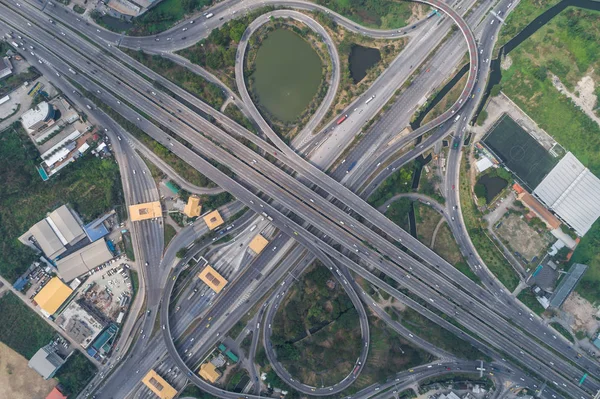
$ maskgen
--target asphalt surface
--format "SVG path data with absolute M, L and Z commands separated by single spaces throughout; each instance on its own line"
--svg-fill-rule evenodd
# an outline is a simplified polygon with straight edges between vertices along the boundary
M 226 189 L 236 190 L 235 191 L 240 193 L 240 195 L 235 195 L 239 197 L 237 198 L 244 197 L 242 200 L 248 204 L 249 206 L 255 204 L 251 200 L 252 196 L 248 197 L 248 193 L 246 189 L 242 189 L 238 186 L 233 186 L 234 181 L 228 180 L 225 176 L 221 176 L 215 173 L 213 176 L 215 181 L 219 180 L 224 186 L 230 186 Z M 297 203 L 297 201 L 290 202 L 291 198 L 286 198 L 286 201 L 280 201 L 283 202 L 287 202 L 286 205 L 290 209 L 296 209 L 301 210 L 301 215 L 310 215 L 311 211 L 307 207 Z M 261 212 L 260 211 L 261 208 L 269 210 L 270 214 L 272 214 L 274 219 L 276 216 L 279 224 L 283 223 L 285 225 L 284 221 L 286 220 L 284 216 L 271 209 L 267 204 L 260 203 L 261 207 L 254 206 L 255 211 Z M 327 226 L 329 233 L 334 233 L 335 239 L 341 241 L 347 248 L 351 250 L 352 240 L 349 240 L 348 237 L 342 237 L 339 231 L 335 230 L 331 230 L 330 226 Z M 248 173 L 246 177 L 248 181 L 256 179 L 252 184 L 259 182 L 258 186 L 266 190 L 267 185 L 260 176 L 256 176 L 256 174 L 252 173 Z M 377 260 L 373 259 L 369 259 L 370 255 L 366 251 L 361 245 L 361 250 L 360 255 L 362 259 L 373 264 L 377 264 Z M 293 226 L 294 228 L 298 228 L 297 232 L 302 238 L 306 238 L 310 239 L 310 235 L 305 235 L 308 234 L 298 226 Z M 272 195 L 280 200 L 284 198 L 284 193 L 280 192 L 275 192 L 275 194 L 272 190 L 270 195 Z M 370 238 L 368 241 L 370 242 L 377 243 L 378 248 L 381 245 L 386 246 L 386 244 L 382 243 L 380 239 L 378 241 L 374 236 L 372 242 Z M 185 157 L 189 157 L 193 154 L 188 153 L 184 154 L 186 151 L 182 148 L 177 148 L 181 155 Z M 314 219 L 314 215 L 312 215 L 313 220 L 309 221 L 313 224 L 325 228 L 322 223 L 316 221 L 319 219 Z M 207 171 L 211 167 L 207 165 L 205 161 L 195 160 L 199 166 L 201 165 L 207 168 Z M 323 210 L 328 211 L 332 209 L 327 207 L 327 205 L 322 203 L 319 199 L 319 206 Z M 283 229 L 288 234 L 293 234 L 293 231 L 290 229 Z M 394 254 L 395 250 L 388 248 L 389 254 Z M 226 158 L 225 154 L 220 154 L 218 158 Z M 167 145 L 168 145 L 164 138 L 165 137 L 161 137 L 162 141 Z M 368 232 L 362 231 L 360 233 L 368 235 Z M 240 173 L 243 171 L 236 169 L 236 173 Z M 235 164 L 235 160 L 231 160 L 231 164 Z M 345 198 L 342 194 L 338 198 Z M 251 163 L 248 159 L 246 162 Z M 192 162 L 191 158 L 187 158 Z M 281 222 L 279 222 L 279 218 L 281 218 Z M 267 173 L 264 170 L 263 173 Z M 328 247 L 322 247 L 324 249 Z M 400 278 L 397 275 L 396 278 Z M 281 228 L 281 226 L 277 226 Z

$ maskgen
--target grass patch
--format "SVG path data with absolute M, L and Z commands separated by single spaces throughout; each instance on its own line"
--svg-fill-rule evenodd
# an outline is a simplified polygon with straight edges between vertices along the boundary
M 458 99 L 464 87 L 465 87 L 468 76 L 468 74 L 464 74 L 464 75 L 449 91 L 426 115 L 420 125 L 424 125 L 437 117 L 449 109 L 451 105 L 455 103 Z M 435 97 L 433 94 L 431 98 Z
M 169 224 L 165 223 L 164 230 L 164 244 L 165 248 L 167 247 L 170 242 L 177 233 L 177 232 L 174 227 Z
M 244 127 L 251 132 L 256 133 L 256 129 L 249 119 L 245 116 L 235 104 L 236 103 L 229 103 L 225 109 L 223 113 L 239 124 Z
M 561 0 L 522 0 L 517 5 L 506 18 L 498 37 L 496 44 L 496 48 L 500 48 L 529 24 L 537 17 L 550 8 L 558 3 Z
M 600 12 L 571 8 L 567 8 L 509 54 L 513 63 L 508 70 L 504 71 L 500 85 L 503 91 L 507 95 L 557 141 L 572 153 L 596 175 L 600 177 L 600 158 L 597 153 L 600 146 L 600 126 L 586 115 L 569 99 L 554 88 L 550 73 L 558 76 L 563 84 L 571 91 L 575 91 L 575 85 L 584 75 L 589 74 L 596 82 L 600 83 L 600 61 L 597 55 L 600 51 L 600 26 L 596 23 L 600 17 Z
M 469 343 L 459 338 L 410 308 L 408 308 L 400 313 L 400 322 L 407 328 L 422 338 L 434 345 L 461 358 L 472 360 L 484 359 L 488 357 Z
M 96 366 L 81 353 L 76 350 L 68 359 L 66 363 L 57 371 L 56 378 L 62 387 L 61 391 L 66 394 L 76 397 L 86 386 L 93 377 L 97 370 Z
M 476 207 L 471 198 L 470 186 L 465 164 L 465 157 L 462 158 L 461 165 L 461 177 L 459 185 L 462 215 L 470 238 L 482 259 L 490 270 L 508 290 L 513 291 L 518 285 L 519 279 L 512 267 L 504 257 L 500 251 L 485 233 L 485 222 L 482 218 L 482 215 Z
M 555 322 L 553 322 L 549 324 L 552 327 L 558 332 L 571 342 L 574 342 L 574 338 L 570 332 L 560 324 Z
M 86 10 L 87 9 L 77 4 L 76 3 L 73 7 L 73 11 L 79 14 L 84 14 Z
M 26 71 L 19 74 L 9 76 L 0 80 L 0 97 L 3 97 L 16 89 L 24 84 L 24 82 L 31 82 L 35 80 L 41 76 L 40 72 L 34 67 L 30 66 Z
M 368 199 L 369 204 L 375 207 L 378 207 L 382 205 L 397 194 L 411 192 L 411 185 L 413 178 L 415 165 L 411 163 L 401 168 L 391 175 L 372 193 Z
M 416 4 L 406 1 L 374 0 L 316 0 L 315 2 L 328 8 L 362 25 L 374 28 L 387 29 L 395 29 L 403 27 L 407 25 L 414 19 L 413 14 L 422 14 L 426 11 L 426 6 Z
M 190 397 L 198 399 L 214 399 L 214 396 L 211 395 L 203 391 L 195 385 L 193 384 L 189 384 L 179 395 L 179 397 Z
M 541 304 L 537 300 L 533 292 L 528 289 L 523 289 L 516 298 L 519 300 L 525 305 L 532 311 L 538 315 L 541 315 L 545 310 Z
M 432 360 L 432 356 L 428 353 L 410 345 L 410 343 L 383 322 L 382 320 L 369 315 L 370 335 L 370 347 L 364 368 L 354 383 L 347 389 L 343 391 L 344 395 L 351 395 L 366 387 L 378 382 L 383 383 L 391 376 L 398 372 L 427 362 Z
M 442 216 L 429 206 L 416 201 L 413 206 L 415 213 L 415 218 L 417 225 L 417 239 L 427 246 L 430 246 L 432 237 L 435 229 Z
M 329 270 L 317 262 L 303 276 L 302 281 L 291 290 L 279 312 L 274 316 L 272 342 L 277 354 L 278 360 L 286 367 L 289 372 L 305 384 L 316 386 L 335 384 L 352 371 L 355 362 L 361 351 L 361 336 L 358 315 L 350 299 L 338 283 L 334 289 L 330 289 L 325 283 L 333 278 Z
M 55 335 L 55 331 L 32 310 L 27 307 L 13 292 L 8 292 L 0 298 L 0 326 L 0 340 L 5 344 L 29 360 L 36 353 L 38 349 L 48 344 Z
M 475 274 L 464 260 L 461 254 L 457 244 L 447 224 L 445 222 L 440 228 L 436 237 L 435 244 L 433 250 L 445 260 L 451 264 L 462 273 L 473 281 L 478 284 L 480 283 L 480 278 Z
M 407 231 L 409 230 L 409 219 L 408 215 L 410 210 L 411 200 L 407 198 L 401 198 L 392 203 L 386 211 L 385 214 L 390 220 L 403 229 Z
M 135 50 L 121 49 L 127 54 L 139 62 L 161 75 L 197 97 L 201 100 L 218 110 L 223 105 L 225 98 L 220 88 L 215 84 L 206 80 L 202 77 L 170 60 L 159 55 L 152 55 L 144 53 L 142 50 L 136 51 Z
M 584 298 L 594 304 L 596 304 L 600 298 L 600 251 L 597 250 L 600 248 L 600 219 L 595 222 L 576 248 L 571 260 L 573 263 L 582 263 L 589 266 L 575 290 Z
M 66 203 L 72 206 L 85 222 L 89 222 L 103 213 L 124 202 L 118 165 L 110 159 L 102 160 L 90 155 L 83 156 L 59 174 L 52 177 L 49 181 L 43 182 L 39 176 L 35 166 L 41 162 L 38 153 L 19 123 L 15 123 L 11 127 L 0 134 L 0 174 L 2 181 L 0 192 L 0 264 L 0 274 L 13 283 L 29 266 L 37 256 L 32 250 L 17 241 L 17 238 L 33 225 L 46 216 L 47 213 Z
M 246 335 L 246 336 L 242 341 L 240 344 L 240 347 L 244 352 L 247 356 L 249 353 L 253 337 L 253 332 L 249 333 L 251 334 Z

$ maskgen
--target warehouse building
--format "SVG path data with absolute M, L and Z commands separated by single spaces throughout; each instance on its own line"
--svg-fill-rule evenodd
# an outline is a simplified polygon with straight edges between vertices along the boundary
M 77 277 L 90 271 L 96 267 L 104 263 L 113 258 L 113 254 L 109 250 L 104 239 L 101 239 L 61 259 L 56 262 L 59 274 L 67 282 L 72 280 Z
M 0 79 L 1 79 L 8 76 L 12 74 L 12 72 L 13 68 L 9 58 L 8 57 L 4 57 L 0 59 Z
M 160 376 L 153 370 L 150 370 L 144 377 L 142 381 L 152 392 L 162 399 L 171 399 L 175 397 L 178 393 L 176 389 L 172 387 L 169 383 Z
M 152 202 L 133 205 L 129 206 L 129 213 L 131 221 L 141 221 L 155 218 L 162 217 L 162 210 L 161 205 L 159 201 Z
M 209 230 L 213 230 L 220 226 L 224 223 L 224 221 L 220 214 L 218 210 L 215 210 L 205 215 L 203 218 Z
M 220 275 L 216 270 L 209 265 L 208 265 L 199 273 L 198 277 L 205 283 L 214 291 L 218 294 L 224 287 L 227 283 L 227 280 Z
M 47 318 L 54 314 L 73 292 L 71 288 L 65 284 L 57 277 L 53 277 L 40 291 L 34 298 L 34 300 L 41 309 Z
M 40 374 L 43 378 L 47 380 L 53 377 L 60 367 L 64 364 L 66 360 L 59 356 L 56 350 L 56 346 L 51 343 L 39 349 L 29 361 L 28 366 Z
M 184 208 L 183 212 L 186 216 L 191 218 L 200 216 L 202 208 L 199 197 L 195 195 L 191 195 L 188 199 L 188 201 Z
M 550 172 L 535 189 L 533 194 L 563 221 L 575 230 L 578 235 L 583 236 L 590 229 L 592 225 L 600 215 L 600 180 L 569 151 L 563 158 Z
M 67 251 L 68 247 L 77 243 L 86 237 L 85 233 L 78 220 L 70 209 L 65 204 L 51 213 L 44 219 L 34 225 L 24 234 L 20 238 L 21 242 L 27 245 L 31 237 L 37 246 L 49 259 L 53 260 Z
M 561 306 L 577 285 L 587 269 L 586 265 L 575 263 L 569 270 L 569 271 L 562 279 L 550 300 L 550 306 L 554 308 L 558 308 Z

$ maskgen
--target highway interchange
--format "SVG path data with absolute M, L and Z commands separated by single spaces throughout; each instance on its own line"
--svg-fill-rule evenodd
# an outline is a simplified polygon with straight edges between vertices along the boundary
M 16 6 L 14 2 L 1 1 L 0 20 L 36 44 L 35 58 L 24 55 L 31 61 L 42 60 L 49 77 L 65 75 L 138 126 L 234 196 L 257 214 L 267 213 L 281 232 L 279 248 L 290 236 L 333 270 L 349 269 L 380 287 L 384 287 L 396 298 L 417 308 L 429 318 L 442 324 L 438 315 L 375 277 L 364 265 L 380 270 L 437 310 L 452 316 L 482 340 L 491 344 L 496 354 L 506 354 L 573 397 L 588 397 L 599 389 L 596 379 L 600 374 L 597 364 L 586 357 L 579 358 L 565 341 L 549 339 L 554 333 L 508 297 L 501 286 L 485 268 L 473 249 L 461 219 L 457 186 L 461 152 L 460 147 L 450 152 L 446 185 L 447 213 L 456 212 L 455 223 L 449 223 L 463 253 L 476 254 L 467 257 L 471 266 L 482 276 L 487 290 L 479 287 L 364 202 L 350 190 L 302 159 L 271 130 L 248 97 L 243 81 L 238 86 L 245 108 L 274 145 L 269 144 L 124 55 L 108 42 L 136 48 L 165 46 L 164 50 L 175 50 L 165 43 L 181 43 L 195 36 L 195 41 L 223 22 L 216 18 L 223 14 L 225 19 L 234 17 L 232 7 L 242 7 L 243 3 L 223 2 L 213 8 L 214 19 L 192 25 L 185 34 L 179 27 L 152 38 L 126 38 L 86 25 L 79 30 L 102 46 L 102 51 L 67 28 L 49 22 L 43 13 L 28 4 Z M 174 275 L 180 272 L 183 264 L 174 268 L 162 258 L 162 227 L 158 221 L 132 227 L 137 254 L 150 265 L 143 272 L 144 290 L 151 317 L 143 317 L 138 328 L 151 332 L 158 309 L 162 324 L 170 326 L 168 305 Z M 471 62 L 468 82 L 458 102 L 433 122 L 410 134 L 411 139 L 434 127 L 457 119 L 453 127 L 456 139 L 461 142 L 467 122 L 483 92 L 489 64 L 479 62 L 479 53 L 490 56 L 499 24 L 484 24 L 480 37 L 481 50 L 465 21 L 450 7 L 442 3 L 432 3 L 456 21 L 467 41 Z M 113 147 L 121 149 L 124 155 L 118 155 L 124 186 L 138 187 L 133 190 L 125 189 L 128 201 L 138 202 L 157 194 L 132 171 L 145 168 L 129 145 L 114 137 L 121 129 L 103 117 L 102 126 L 109 126 Z M 374 162 L 395 162 L 372 182 L 377 185 L 396 168 L 406 163 L 448 134 L 448 130 L 439 129 L 418 147 L 395 159 L 394 155 L 401 147 L 399 140 L 381 152 L 380 157 L 360 165 L 350 174 L 339 168 L 332 176 L 339 180 L 375 170 Z M 172 360 L 183 370 L 196 363 L 217 341 L 214 328 L 199 328 L 188 335 L 195 338 L 194 355 L 184 361 L 170 336 L 170 328 L 164 328 L 164 344 Z M 237 281 L 209 311 L 221 320 L 220 331 L 225 331 L 267 291 L 256 290 L 252 300 L 229 313 L 226 309 L 235 302 L 224 297 L 237 298 L 246 286 Z M 223 130 L 205 120 L 185 104 L 153 87 L 150 83 L 126 67 L 125 63 L 135 67 L 190 104 L 214 117 Z M 234 132 L 250 140 L 264 151 L 295 171 L 297 176 L 290 175 L 228 134 Z M 238 280 L 248 283 L 271 262 L 272 250 L 254 260 Z M 129 359 L 143 359 L 150 368 L 150 355 L 136 356 L 147 349 L 162 357 L 165 347 L 158 344 L 146 349 L 148 341 L 137 339 Z M 44 5 L 45 12 L 68 26 L 85 25 L 73 14 L 64 12 L 61 7 Z M 290 384 L 300 391 L 315 395 L 326 395 L 342 391 L 352 379 L 346 379 L 335 387 L 304 387 Z M 110 385 L 97 392 L 104 397 L 120 397 L 110 392 L 132 384 L 128 381 L 114 382 L 124 373 L 114 373 Z M 260 283 L 267 287 L 286 282 L 280 265 Z M 210 386 L 194 375 L 187 375 L 191 381 L 216 396 L 238 397 Z M 208 162 L 210 157 L 230 168 L 235 174 L 235 179 L 225 175 Z M 581 388 L 576 386 L 584 370 L 592 375 Z M 375 229 L 348 214 L 349 209 L 375 225 Z M 281 1 L 276 4 L 305 8 L 307 3 Z M 303 248 L 296 246 L 289 253 L 304 260 Z M 378 32 L 379 37 L 397 37 L 407 32 Z M 542 346 L 531 335 L 547 335 L 549 340 Z M 406 254 L 390 241 L 390 237 L 418 258 Z M 424 22 L 411 35 L 436 23 Z M 351 23 L 348 29 L 358 29 L 365 34 L 372 33 Z M 70 86 L 68 80 L 51 78 L 63 86 Z M 68 67 L 74 67 L 80 73 L 69 77 Z M 165 37 L 177 34 L 183 39 L 167 41 Z M 362 117 L 374 116 L 374 107 Z M 162 129 L 165 125 L 174 133 L 168 135 Z M 356 191 L 356 183 L 343 181 Z M 278 370 L 281 377 L 289 379 L 284 370 Z M 77 97 L 80 104 L 94 104 Z M 101 118 L 101 113 L 94 109 L 94 118 Z M 153 117 L 149 121 L 136 110 Z M 337 199 L 337 205 L 329 202 L 328 197 Z M 341 244 L 344 249 L 334 248 L 333 243 Z M 555 395 L 548 388 L 543 395 Z M 508 323 L 522 325 L 524 331 Z M 145 190 L 146 197 L 134 190 Z M 215 146 L 212 141 L 218 141 L 223 148 Z M 349 287 L 351 299 L 356 291 Z M 254 8 L 261 4 L 248 2 Z M 333 61 L 338 55 L 330 52 Z M 366 358 L 367 346 L 361 357 Z M 35 23 L 27 26 L 26 19 Z

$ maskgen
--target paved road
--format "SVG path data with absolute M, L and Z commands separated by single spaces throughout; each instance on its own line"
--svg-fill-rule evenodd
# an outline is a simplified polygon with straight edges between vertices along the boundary
M 348 241 L 346 237 L 344 237 L 344 245 L 349 246 L 351 242 L 352 241 Z M 362 256 L 363 252 L 361 252 L 361 256 L 364 260 L 366 254 L 366 257 L 369 257 L 368 253 L 363 249 L 366 252 Z M 377 264 L 377 261 L 372 259 L 371 258 L 370 263 L 375 264 Z M 336 233 L 336 239 L 338 239 L 342 240 L 338 233 L 337 235 Z M 309 209 L 303 209 L 303 211 L 309 213 Z M 248 201 L 248 203 L 253 204 L 251 203 L 249 198 L 246 198 L 246 201 Z M 279 198 L 279 195 L 284 193 L 279 193 L 276 195 L 275 196 Z M 290 234 L 293 232 L 289 230 L 288 229 L 288 234 Z M 276 214 L 278 218 L 281 215 L 277 214 Z M 226 184 L 225 180 L 224 179 L 223 184 Z M 324 205 L 320 203 L 319 206 L 323 206 Z M 272 210 L 268 208 L 267 208 L 270 212 Z M 287 206 L 290 206 L 290 203 L 288 203 Z M 232 190 L 233 188 L 235 188 L 230 186 Z M 343 198 L 343 196 L 338 197 L 341 198 Z M 262 203 L 263 207 L 264 209 L 264 205 Z M 225 154 L 221 154 L 220 156 L 223 155 Z M 305 234 L 303 231 L 302 234 Z M 238 188 L 236 187 L 236 189 L 240 189 Z M 314 224 L 314 221 L 310 221 L 313 222 Z M 369 261 L 368 258 L 367 261 Z M 215 178 L 217 177 L 216 175 Z M 379 242 L 378 245 L 380 244 Z

